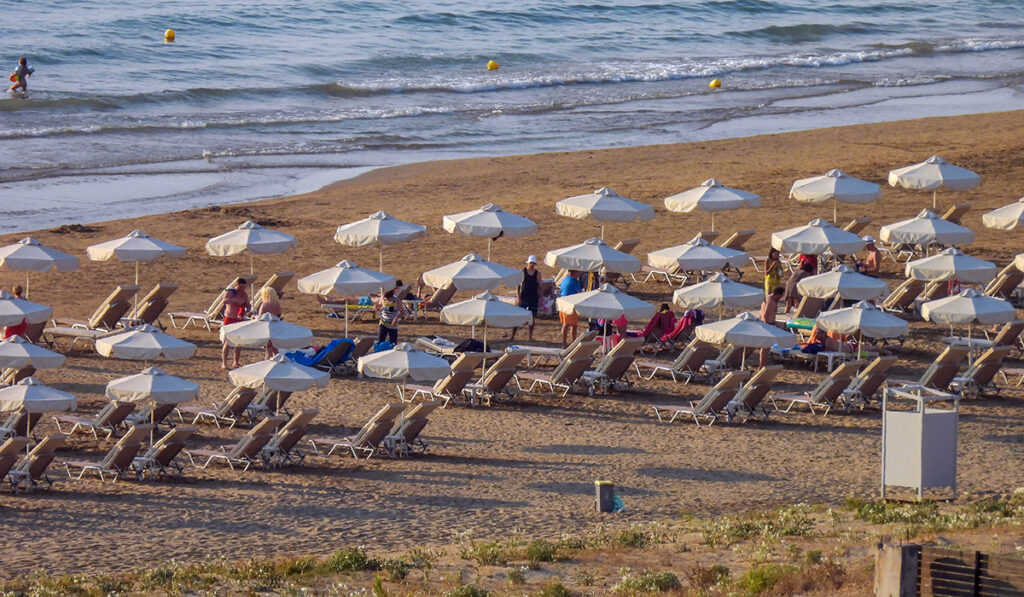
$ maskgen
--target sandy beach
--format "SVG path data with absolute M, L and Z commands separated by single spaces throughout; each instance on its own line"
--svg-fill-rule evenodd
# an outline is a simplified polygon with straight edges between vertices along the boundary
M 496 538 L 513 532 L 549 539 L 602 526 L 676 520 L 683 514 L 715 515 L 802 502 L 834 504 L 849 496 L 868 498 L 878 494 L 881 423 L 878 410 L 821 416 L 803 411 L 776 415 L 771 422 L 698 428 L 690 423 L 659 424 L 649 405 L 697 398 L 708 386 L 655 379 L 611 396 L 555 398 L 526 394 L 516 403 L 470 408 L 456 404 L 433 415 L 424 435 L 431 448 L 426 456 L 399 460 L 307 457 L 302 465 L 273 470 L 188 469 L 184 479 L 116 483 L 62 478 L 61 457 L 99 457 L 113 443 L 76 435 L 52 467 L 53 489 L 19 496 L 0 491 L 0 558 L 5 578 L 39 570 L 49 573 L 111 572 L 162 561 L 328 553 L 344 545 L 365 545 L 382 552 L 449 543 L 457 532 Z M 30 299 L 53 306 L 58 316 L 87 317 L 114 285 L 133 281 L 132 264 L 86 261 L 84 247 L 139 230 L 190 249 L 183 259 L 142 265 L 140 283 L 144 291 L 161 279 L 180 283 L 170 308 L 203 310 L 229 279 L 248 270 L 248 257 L 214 258 L 203 252 L 204 241 L 249 219 L 298 237 L 297 250 L 254 259 L 260 283 L 277 270 L 307 275 L 346 259 L 373 268 L 377 249 L 349 249 L 332 242 L 336 227 L 379 210 L 429 227 L 427 238 L 384 250 L 385 271 L 411 281 L 421 272 L 486 249 L 486 240 L 454 237 L 441 230 L 441 217 L 492 202 L 539 223 L 537 235 L 494 242 L 493 260 L 510 266 L 600 233 L 595 223 L 555 216 L 554 201 L 606 186 L 627 197 L 652 204 L 658 214 L 653 222 L 608 225 L 606 239 L 642 238 L 636 255 L 685 242 L 710 224 L 709 215 L 668 213 L 661 199 L 712 178 L 763 195 L 763 207 L 717 215 L 716 226 L 726 236 L 736 229 L 755 228 L 750 254 L 764 254 L 772 232 L 831 216 L 832 205 L 808 206 L 786 198 L 792 181 L 834 169 L 883 184 L 889 170 L 937 155 L 981 174 L 982 186 L 964 193 L 939 193 L 940 211 L 956 202 L 973 204 L 963 223 L 978 234 L 968 253 L 1004 265 L 1024 249 L 1024 233 L 985 230 L 980 214 L 1017 200 L 1024 192 L 1024 111 L 876 124 L 687 144 L 426 163 L 377 170 L 302 196 L 92 224 L 84 231 L 54 229 L 0 237 L 1 245 L 29 236 L 83 259 L 78 272 L 33 275 Z M 961 491 L 977 496 L 1007 492 L 1021 484 L 1024 390 L 1009 387 L 997 398 L 962 403 L 959 482 Z M 310 433 L 338 437 L 356 428 L 384 403 L 398 401 L 394 384 L 348 377 L 334 378 L 327 388 L 294 395 L 291 407 L 321 409 Z M 107 381 L 140 370 L 140 363 L 114 360 L 77 349 L 62 369 L 38 372 L 39 381 L 78 395 L 80 412 L 93 414 L 103 406 Z M 203 403 L 221 399 L 231 387 L 220 367 L 216 333 L 192 328 L 169 331 L 200 346 L 197 356 L 185 362 L 154 363 L 168 372 L 199 381 Z M 931 194 L 884 187 L 882 203 L 840 207 L 839 221 L 869 214 L 874 220 L 865 232 L 877 236 L 879 226 L 912 216 L 931 204 Z M 917 376 L 940 350 L 943 327 L 914 320 L 908 341 L 899 350 L 898 377 Z M 342 320 L 325 318 L 313 297 L 298 294 L 293 281 L 283 302 L 286 318 L 311 328 L 320 343 L 343 334 Z M 593 480 L 613 480 L 629 511 L 611 518 L 593 512 Z M 427 334 L 467 338 L 469 330 L 444 326 L 433 316 L 401 326 L 402 339 Z M 189 447 L 210 447 L 234 440 L 245 432 L 202 425 Z M 656 304 L 671 299 L 666 283 L 633 284 L 629 293 Z M 781 375 L 786 389 L 803 389 L 822 377 L 803 368 L 789 368 Z M 557 318 L 538 321 L 538 341 L 557 342 Z M 894 287 L 903 276 L 896 264 L 885 262 L 882 276 Z M 2 288 L 25 282 L 23 273 L 0 271 Z M 370 322 L 353 323 L 353 335 L 375 332 Z M 761 277 L 748 265 L 742 281 L 758 285 Z M 245 351 L 245 362 L 259 361 L 263 352 Z M 48 419 L 38 429 L 40 435 L 56 430 Z

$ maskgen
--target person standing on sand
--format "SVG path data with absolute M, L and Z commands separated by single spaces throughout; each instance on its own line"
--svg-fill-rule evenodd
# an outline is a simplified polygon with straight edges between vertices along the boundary
M 517 289 L 518 298 L 517 305 L 532 312 L 533 318 L 528 325 L 528 340 L 533 341 L 534 326 L 535 320 L 538 314 L 539 306 L 541 276 L 537 266 L 537 256 L 529 255 L 526 261 L 526 265 L 523 270 L 523 281 Z M 509 338 L 514 341 L 518 327 L 513 327 Z
M 262 301 L 257 315 L 261 315 L 268 313 L 280 318 L 282 315 L 282 309 L 279 297 L 274 288 L 267 286 L 261 290 L 261 297 Z M 266 358 L 268 359 L 277 354 L 278 350 L 273 345 L 271 341 L 266 346 Z
M 578 314 L 574 312 L 570 313 L 565 313 L 560 310 L 559 317 L 561 324 L 561 344 L 563 348 L 568 347 L 568 342 L 575 341 L 577 333 L 579 318 Z M 578 277 L 578 272 L 571 269 L 561 283 L 560 288 L 560 296 L 564 297 L 579 293 L 582 289 Z
M 249 298 L 246 292 L 247 281 L 239 276 L 231 288 L 225 290 L 223 326 L 243 321 L 247 313 L 251 308 Z M 222 349 L 222 369 L 228 369 L 228 355 L 232 347 L 225 339 Z M 240 366 L 241 347 L 234 347 L 234 358 L 231 367 L 236 368 Z
M 18 66 L 12 75 L 15 75 L 17 80 L 13 83 L 9 89 L 9 92 L 14 92 L 20 89 L 23 92 L 27 92 L 27 79 L 35 70 L 27 65 L 27 60 L 25 57 L 21 57 L 18 61 Z
M 770 295 L 774 289 L 781 285 L 781 279 L 783 272 L 783 267 L 781 262 L 780 253 L 777 249 L 772 248 L 765 259 L 764 266 L 764 291 L 765 295 Z
M 763 302 L 760 310 L 760 314 L 762 322 L 775 326 L 777 322 L 777 315 L 779 304 L 785 291 L 781 286 L 776 286 L 769 295 L 767 295 Z M 759 362 L 759 367 L 766 367 L 769 363 L 770 349 L 766 347 L 760 349 Z

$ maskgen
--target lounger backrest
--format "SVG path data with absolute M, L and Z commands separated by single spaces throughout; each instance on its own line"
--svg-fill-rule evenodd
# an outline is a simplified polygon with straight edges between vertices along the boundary
M 286 452 L 290 451 L 301 439 L 313 418 L 319 413 L 319 409 L 307 409 L 297 413 L 283 426 L 279 429 L 271 441 L 269 445 L 280 449 Z
M 485 384 L 487 379 L 498 373 L 510 370 L 514 373 L 518 366 L 528 353 L 526 350 L 507 350 L 491 365 L 487 368 L 482 377 Z
M 757 232 L 753 229 L 746 229 L 735 232 L 723 242 L 719 244 L 720 247 L 743 251 L 745 249 L 745 245 Z
M 406 407 L 405 403 L 389 403 L 380 408 L 363 426 L 363 430 L 367 430 L 374 423 L 381 421 L 387 421 L 389 426 L 393 424 L 394 420 L 399 417 Z
M 418 417 L 426 417 L 433 413 L 443 403 L 435 400 L 433 401 L 423 401 L 405 409 L 400 416 L 395 419 L 395 429 L 405 420 Z
M 585 356 L 568 359 L 559 364 L 551 376 L 551 382 L 556 385 L 561 384 L 570 386 L 577 382 L 589 368 L 593 360 L 592 356 Z
M 705 361 L 712 359 L 716 350 L 714 346 L 704 341 L 695 338 L 684 350 L 672 365 L 672 369 L 676 371 L 697 371 L 703 366 Z
M 564 359 L 581 344 L 584 342 L 588 342 L 594 340 L 598 334 L 598 330 L 589 330 L 577 335 L 576 339 L 568 344 L 559 354 L 559 360 Z
M 26 437 L 30 436 L 33 430 L 41 419 L 44 413 L 28 413 L 20 411 L 7 420 L 12 424 L 5 424 L 5 427 L 11 427 L 14 431 L 13 435 L 17 436 Z
M 55 458 L 56 454 L 56 450 L 62 446 L 67 436 L 63 434 L 54 434 L 47 436 L 34 447 L 22 462 L 17 465 L 16 470 L 28 474 L 30 479 L 39 479 Z
M 416 440 L 429 421 L 426 417 L 413 417 L 396 424 L 399 427 L 389 432 L 389 435 L 399 436 L 404 440 L 406 444 L 410 444 Z
M 473 371 L 477 369 L 487 355 L 486 353 L 478 352 L 463 352 L 452 362 L 451 367 L 452 371 L 463 370 Z
M 1015 264 L 1011 262 L 986 286 L 984 293 L 991 297 L 1008 299 L 1016 288 L 1024 281 L 1024 272 L 1018 269 Z
M 177 403 L 172 403 L 160 404 L 152 403 L 144 408 L 139 414 L 142 421 L 156 424 L 160 424 L 177 407 Z
M 0 374 L 0 384 L 9 385 L 13 385 L 25 378 L 31 376 L 36 372 L 36 368 L 30 365 L 27 365 L 19 369 L 10 368 L 5 370 L 1 376 Z
M 738 388 L 751 377 L 751 373 L 748 371 L 738 371 L 729 371 L 725 376 L 716 383 L 714 387 L 719 389 Z
M 39 323 L 28 323 L 26 328 L 22 335 L 27 341 L 34 344 L 39 342 L 47 325 L 47 322 L 41 322 Z
M 235 282 L 238 278 L 242 278 L 246 280 L 248 286 L 250 286 L 257 276 L 254 274 L 246 274 L 234 277 L 220 292 L 205 312 L 207 318 L 212 320 L 221 318 L 223 311 L 225 298 L 227 290 L 233 287 Z
M 438 380 L 433 387 L 433 393 L 440 395 L 448 395 L 453 396 L 458 395 L 475 376 L 475 370 L 467 369 L 456 370 L 453 368 L 450 374 Z
M 375 341 L 375 338 L 371 336 L 360 336 L 355 339 L 353 348 L 350 357 L 351 360 L 355 360 L 367 354 L 372 347 Z
M 146 453 L 145 457 L 149 458 L 156 462 L 159 466 L 166 467 L 179 454 L 184 447 L 186 442 L 196 431 L 196 427 L 188 427 L 180 426 L 172 429 L 161 437 L 156 443 L 154 443 Z
M 128 414 L 130 414 L 135 408 L 135 403 L 114 400 L 110 402 L 98 413 L 93 422 L 94 427 L 115 427 L 123 423 Z
M 1024 320 L 1015 320 L 1005 324 L 993 339 L 993 346 L 1014 346 L 1022 332 L 1024 332 Z
M 644 342 L 644 338 L 628 337 L 620 340 L 601 360 L 595 370 L 611 379 L 618 379 L 628 371 L 632 365 L 635 359 L 635 354 L 642 346 Z
M 971 208 L 973 204 L 967 203 L 962 203 L 960 204 L 955 204 L 948 209 L 942 216 L 941 218 L 959 225 L 962 218 Z
M 752 410 L 760 403 L 771 389 L 778 375 L 784 367 L 780 364 L 776 364 L 763 367 L 757 370 L 737 393 L 736 399 L 741 401 L 747 409 Z
M 312 362 L 312 366 L 317 367 L 323 366 L 334 367 L 346 361 L 350 356 L 355 347 L 354 341 L 346 338 L 333 340 L 318 354 L 316 359 Z
M 883 307 L 890 310 L 902 310 L 910 306 L 919 295 L 925 286 L 925 282 L 914 278 L 909 278 L 903 282 L 895 289 L 890 294 L 883 302 Z
M 10 437 L 2 444 L 0 444 L 0 479 L 3 479 L 13 467 L 19 457 L 23 452 L 28 442 L 28 438 L 22 437 Z
M 253 401 L 256 397 L 256 389 L 235 386 L 231 391 L 224 401 L 220 403 L 214 414 L 219 417 L 234 418 L 242 415 Z
M 94 329 L 113 329 L 132 307 L 132 298 L 139 289 L 138 285 L 122 285 L 115 288 L 88 320 L 88 327 Z
M 949 285 L 948 281 L 943 281 L 935 280 L 927 283 L 924 289 L 918 298 L 925 302 L 942 298 L 949 296 Z
M 447 305 L 456 292 L 457 289 L 454 284 L 449 284 L 449 285 L 434 292 L 426 304 L 426 309 L 440 309 Z
M 100 468 L 104 470 L 115 470 L 122 471 L 129 468 L 141 448 L 142 442 L 154 427 L 150 424 L 132 426 L 127 433 L 123 435 L 105 456 L 101 463 Z
M 277 428 L 287 418 L 280 416 L 271 416 L 263 419 L 249 430 L 247 434 L 228 451 L 227 456 L 232 459 L 254 458 L 273 437 Z
M 597 341 L 587 341 L 581 343 L 566 356 L 563 360 L 572 360 L 584 358 L 592 358 L 597 350 L 601 345 L 601 343 Z
M 393 421 L 388 421 L 378 420 L 366 425 L 356 437 L 352 443 L 356 448 L 376 448 L 385 438 L 393 425 Z
M 964 377 L 970 377 L 978 387 L 982 387 L 989 384 L 1002 367 L 1004 360 L 1009 354 L 1013 350 L 1013 346 L 993 346 L 988 349 L 977 359 L 973 362 L 964 375 Z
M 721 234 L 717 231 L 712 230 L 708 231 L 699 231 L 696 236 L 705 240 L 712 244 L 717 238 Z
M 137 307 L 131 310 L 128 316 L 129 319 L 140 320 L 146 323 L 153 323 L 168 305 L 168 299 L 180 286 L 176 283 L 160 282 L 143 297 L 138 303 Z
M 964 347 L 947 346 L 924 373 L 919 381 L 920 385 L 937 389 L 944 390 L 956 375 L 963 360 L 967 355 L 969 349 Z
M 803 295 L 796 311 L 793 317 L 794 319 L 807 318 L 815 319 L 821 311 L 826 299 L 807 295 Z
M 880 356 L 876 358 L 856 376 L 849 387 L 859 392 L 863 397 L 867 398 L 873 395 L 878 390 L 888 377 L 887 373 L 898 359 L 894 356 Z
M 641 238 L 632 238 L 619 241 L 613 248 L 616 250 L 629 254 L 633 252 L 641 242 Z
M 825 378 L 819 384 L 812 392 L 810 398 L 817 403 L 834 403 L 843 392 L 853 382 L 853 375 L 839 376 L 830 375 Z

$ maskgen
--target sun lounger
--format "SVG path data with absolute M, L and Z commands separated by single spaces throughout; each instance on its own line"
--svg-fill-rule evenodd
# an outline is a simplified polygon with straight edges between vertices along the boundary
M 373 304 L 361 304 L 358 299 L 351 299 L 346 302 L 338 299 L 320 295 L 316 295 L 315 297 L 319 304 L 320 308 L 328 311 L 327 317 L 346 319 L 353 322 L 363 319 L 367 316 L 373 317 L 376 313 Z
M 1019 351 L 1024 351 L 1024 338 L 1021 337 L 1024 332 L 1024 320 L 1014 320 L 1003 325 L 994 337 L 990 337 L 989 332 L 985 331 L 986 338 L 992 343 L 987 347 L 1000 346 L 1010 346 L 1014 347 Z
M 714 386 L 698 401 L 691 401 L 687 406 L 671 405 L 652 405 L 658 420 L 664 422 L 674 422 L 681 414 L 692 418 L 699 428 L 703 419 L 708 420 L 707 426 L 711 426 L 723 416 L 729 417 L 728 405 L 735 397 L 743 381 L 750 377 L 750 372 L 736 371 L 728 374 Z
M 264 463 L 261 453 L 263 449 L 273 437 L 279 425 L 285 421 L 287 417 L 279 416 L 272 416 L 261 420 L 250 429 L 247 434 L 234 444 L 220 446 L 218 449 L 211 449 L 185 450 L 192 464 L 201 468 L 205 468 L 215 461 L 222 461 L 234 470 L 235 466 L 240 466 L 247 471 L 253 464 L 260 465 Z
M 289 352 L 285 354 L 292 361 L 302 365 L 319 369 L 334 374 L 342 374 L 348 370 L 348 364 L 353 362 L 350 357 L 355 347 L 354 341 L 347 338 L 333 339 L 311 355 L 298 351 Z
M 5 369 L 0 376 L 0 385 L 13 385 L 26 378 L 32 376 L 36 372 L 36 368 L 30 365 L 28 365 L 19 369 L 11 368 Z
M 45 481 L 48 487 L 52 486 L 52 481 L 45 473 L 56 456 L 56 450 L 62 447 L 66 436 L 62 434 L 53 434 L 45 437 L 34 447 L 24 459 L 8 472 L 7 476 L 12 485 L 12 490 L 16 492 L 20 490 L 31 490 L 37 487 L 41 481 Z
M 133 462 L 149 432 L 153 429 L 153 425 L 139 425 L 129 429 L 100 461 L 72 460 L 62 462 L 69 478 L 76 478 L 72 469 L 78 469 L 77 479 L 81 479 L 87 471 L 95 471 L 101 480 L 105 480 L 105 475 L 111 475 L 114 480 L 123 479 L 129 474 L 137 479 L 141 479 L 141 473 L 133 468 Z
M 411 402 L 420 397 L 430 400 L 436 399 L 443 402 L 443 407 L 447 406 L 450 400 L 461 395 L 466 386 L 475 376 L 475 371 L 480 365 L 486 355 L 484 353 L 468 352 L 459 355 L 451 365 L 451 372 L 431 386 L 416 384 L 407 384 L 398 386 L 400 398 L 405 402 Z
M 129 425 L 135 425 L 147 423 L 155 425 L 158 430 L 160 425 L 179 405 L 175 403 L 157 403 L 149 401 L 143 408 L 136 412 L 129 413 L 125 418 L 125 423 Z
M 384 406 L 371 417 L 356 434 L 342 438 L 311 438 L 309 442 L 318 456 L 329 456 L 339 450 L 349 452 L 352 456 L 357 458 L 361 455 L 368 459 L 377 453 L 379 448 L 394 425 L 396 419 L 405 409 L 405 403 L 391 403 Z
M 627 290 L 631 282 L 622 274 L 617 272 L 608 272 L 603 268 L 599 271 L 605 283 L 614 284 L 621 283 Z M 627 254 L 631 254 L 641 242 L 641 238 L 632 238 L 619 241 L 613 248 L 614 249 Z
M 290 416 L 290 413 L 286 407 L 287 403 L 293 392 L 278 391 L 265 387 L 261 390 L 247 407 L 247 415 L 251 421 L 255 421 L 260 418 L 274 414 L 283 413 Z
M 70 348 L 74 348 L 79 340 L 92 344 L 98 338 L 111 333 L 132 307 L 132 298 L 139 288 L 135 285 L 121 285 L 116 288 L 101 304 L 88 320 L 83 320 L 63 318 L 53 318 L 53 327 L 46 327 L 43 331 L 43 339 L 51 346 L 55 346 L 59 338 L 65 338 L 71 341 Z
M 372 348 L 376 340 L 376 336 L 366 336 L 355 337 L 353 349 L 349 358 L 350 361 L 355 362 L 361 357 L 367 355 Z
M 873 219 L 869 216 L 856 217 L 843 227 L 844 231 L 859 235 Z
M 615 389 L 617 383 L 624 383 L 628 386 L 634 385 L 628 380 L 627 376 L 634 363 L 636 353 L 643 345 L 645 339 L 637 337 L 628 337 L 622 339 L 605 355 L 601 359 L 593 370 L 584 372 L 580 381 L 587 386 L 588 392 L 591 396 L 598 390 L 608 393 Z
M 849 386 L 860 367 L 866 363 L 862 360 L 845 362 L 841 364 L 819 383 L 817 387 L 801 394 L 774 394 L 771 399 L 776 410 L 782 410 L 778 405 L 778 401 L 785 401 L 789 403 L 783 412 L 788 412 L 797 404 L 806 404 L 812 413 L 816 413 L 815 408 L 822 408 L 824 416 L 828 414 Z
M 825 305 L 826 299 L 822 298 L 803 295 L 795 311 L 789 314 L 780 314 L 777 321 L 789 321 L 797 319 L 816 319 Z
M 69 327 L 73 328 L 113 330 L 133 306 L 133 298 L 140 288 L 136 285 L 120 285 L 111 292 L 88 319 L 58 318 L 53 318 L 52 322 L 55 327 Z
M 517 372 L 515 376 L 518 388 L 522 390 L 524 381 L 529 381 L 530 385 L 526 391 L 531 392 L 539 385 L 548 388 L 551 394 L 555 394 L 561 389 L 563 398 L 569 391 L 581 378 L 583 374 L 591 365 L 594 353 L 601 344 L 596 341 L 582 343 L 575 349 L 550 373 L 539 373 Z
M 212 422 L 219 428 L 223 422 L 231 428 L 246 414 L 247 408 L 256 397 L 256 390 L 250 388 L 234 387 L 225 399 L 219 403 L 213 403 L 210 407 L 195 405 L 180 406 L 175 409 L 180 421 L 185 422 L 185 415 L 193 416 L 192 424 L 208 420 Z
M 942 216 L 943 219 L 960 225 L 962 217 L 971 209 L 972 205 L 969 203 L 953 204 Z
M 29 440 L 25 437 L 12 437 L 4 441 L 0 446 L 0 483 L 7 477 L 8 472 L 13 468 L 20 455 L 24 453 Z
M 0 427 L 0 439 L 4 439 L 8 437 L 30 437 L 32 432 L 42 417 L 42 413 L 28 413 L 23 410 L 12 412 Z
M 882 304 L 882 308 L 887 311 L 898 313 L 902 313 L 908 310 L 913 306 L 915 301 L 925 287 L 926 283 L 920 280 L 909 278 L 904 281 L 892 291 Z
M 443 288 L 435 290 L 429 298 L 421 302 L 417 312 L 428 312 L 435 311 L 439 313 L 451 300 L 457 290 L 453 283 Z
M 949 296 L 949 281 L 929 281 L 916 299 L 916 303 L 920 304 L 926 302 L 943 298 Z
M 108 439 L 114 435 L 117 428 L 123 424 L 127 415 L 135 408 L 135 403 L 112 400 L 103 407 L 96 416 L 92 418 L 72 415 L 58 415 L 53 417 L 59 432 L 65 433 L 60 424 L 73 425 L 66 433 L 69 437 L 79 430 L 90 432 L 97 440 L 99 430 L 105 433 L 104 439 Z
M 985 395 L 987 390 L 998 396 L 1000 389 L 994 382 L 995 375 L 1002 369 L 1003 361 L 1014 348 L 1010 346 L 996 346 L 988 349 L 978 358 L 973 362 L 963 374 L 955 376 L 949 384 L 949 389 L 964 398 L 976 398 L 981 395 Z
M 145 452 L 134 459 L 132 466 L 140 476 L 146 476 L 154 472 L 157 476 L 177 476 L 182 474 L 184 469 L 177 461 L 177 457 L 184 448 L 186 442 L 196 431 L 196 427 L 189 427 L 179 426 L 168 431 Z
M 442 405 L 439 401 L 425 401 L 405 409 L 399 418 L 395 422 L 385 438 L 384 443 L 392 457 L 404 457 L 416 452 L 425 453 L 428 446 L 419 436 L 428 422 L 429 415 Z
M 878 356 L 856 375 L 843 394 L 848 411 L 856 401 L 861 402 L 862 408 L 866 407 L 871 401 L 878 390 L 888 378 L 888 372 L 898 359 L 894 356 Z
M 516 391 L 509 387 L 510 381 L 515 377 L 519 365 L 527 356 L 527 352 L 523 350 L 509 349 L 504 353 L 491 365 L 485 370 L 479 382 L 467 383 L 462 392 L 470 403 L 476 401 L 485 406 L 490 406 L 492 399 L 505 396 L 511 399 L 516 396 Z
M 143 324 L 155 325 L 162 329 L 166 329 L 158 320 L 168 305 L 168 299 L 179 287 L 177 283 L 161 282 L 142 298 L 134 308 L 129 311 L 121 321 L 122 325 L 132 326 Z
M 744 422 L 757 416 L 758 411 L 768 420 L 768 411 L 763 405 L 764 400 L 773 387 L 777 376 L 784 369 L 782 365 L 776 364 L 760 368 L 741 386 L 734 397 L 726 406 L 731 419 L 740 414 L 744 414 Z
M 453 357 L 457 354 L 455 350 L 459 344 L 439 336 L 425 336 L 423 337 L 417 337 L 413 342 L 414 346 L 421 351 L 438 356 L 445 357 Z
M 715 357 L 716 349 L 713 345 L 695 338 L 680 354 L 673 362 L 653 359 L 635 359 L 634 366 L 639 377 L 650 380 L 657 374 L 661 372 L 669 374 L 674 382 L 678 381 L 677 375 L 684 377 L 686 384 L 697 378 L 704 369 L 705 363 Z M 650 373 L 645 378 L 641 368 L 650 368 Z
M 737 231 L 730 235 L 726 240 L 719 244 L 720 247 L 746 252 L 746 244 L 757 232 L 753 229 L 746 229 Z M 743 274 L 742 270 L 738 267 L 726 264 L 721 270 L 726 273 L 731 272 L 737 274 L 737 279 L 741 279 Z
M 257 276 L 253 274 L 236 276 L 224 289 L 221 289 L 206 311 L 201 312 L 189 311 L 168 312 L 172 325 L 176 328 L 186 328 L 191 324 L 197 327 L 201 325 L 210 331 L 215 326 L 220 326 L 223 321 L 224 300 L 227 290 L 233 287 L 235 282 L 239 278 L 245 279 L 250 286 Z
M 295 276 L 294 272 L 277 272 L 272 275 L 251 297 L 251 307 L 253 313 L 258 313 L 263 300 L 263 290 L 267 288 L 273 288 L 279 297 L 283 298 L 286 286 Z
M 999 272 L 997 276 L 989 282 L 984 291 L 985 294 L 991 297 L 1012 300 L 1017 289 L 1024 280 L 1024 272 L 1017 268 L 1015 263 L 1011 262 Z
M 681 270 L 678 264 L 665 268 L 655 267 L 647 264 L 643 264 L 640 272 L 634 274 L 630 274 L 633 282 L 645 283 L 651 280 L 656 280 L 660 277 L 671 286 L 677 286 L 681 287 L 685 285 L 689 278 L 687 274 Z
M 288 422 L 281 426 L 263 449 L 261 455 L 268 466 L 280 466 L 297 461 L 301 462 L 306 455 L 297 448 L 297 444 L 304 436 L 311 421 L 319 413 L 319 409 L 306 409 L 295 414 Z
M 527 366 L 537 366 L 541 360 L 552 360 L 556 364 L 566 357 L 569 353 L 576 349 L 581 343 L 591 341 L 597 338 L 598 332 L 595 330 L 588 330 L 579 333 L 576 338 L 564 348 L 526 345 L 518 345 L 509 348 L 525 351 L 527 356 Z
M 942 391 L 946 390 L 958 372 L 970 349 L 964 347 L 947 346 L 929 366 L 918 381 L 889 379 L 884 383 L 888 386 L 903 387 L 911 387 L 918 386 L 930 388 Z

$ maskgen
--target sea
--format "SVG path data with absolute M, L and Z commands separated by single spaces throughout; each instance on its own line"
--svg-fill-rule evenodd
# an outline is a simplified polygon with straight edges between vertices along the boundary
M 0 232 L 13 232 L 301 193 L 382 166 L 431 160 L 696 141 L 849 124 L 1019 109 L 1024 98 L 1024 3 L 1020 0 L 696 0 L 669 2 L 593 0 L 199 1 L 0 0 L 5 25 L 0 46 L 0 66 L 12 71 L 21 55 L 35 68 L 27 95 L 0 93 Z M 166 29 L 175 30 L 175 42 L 164 42 Z

